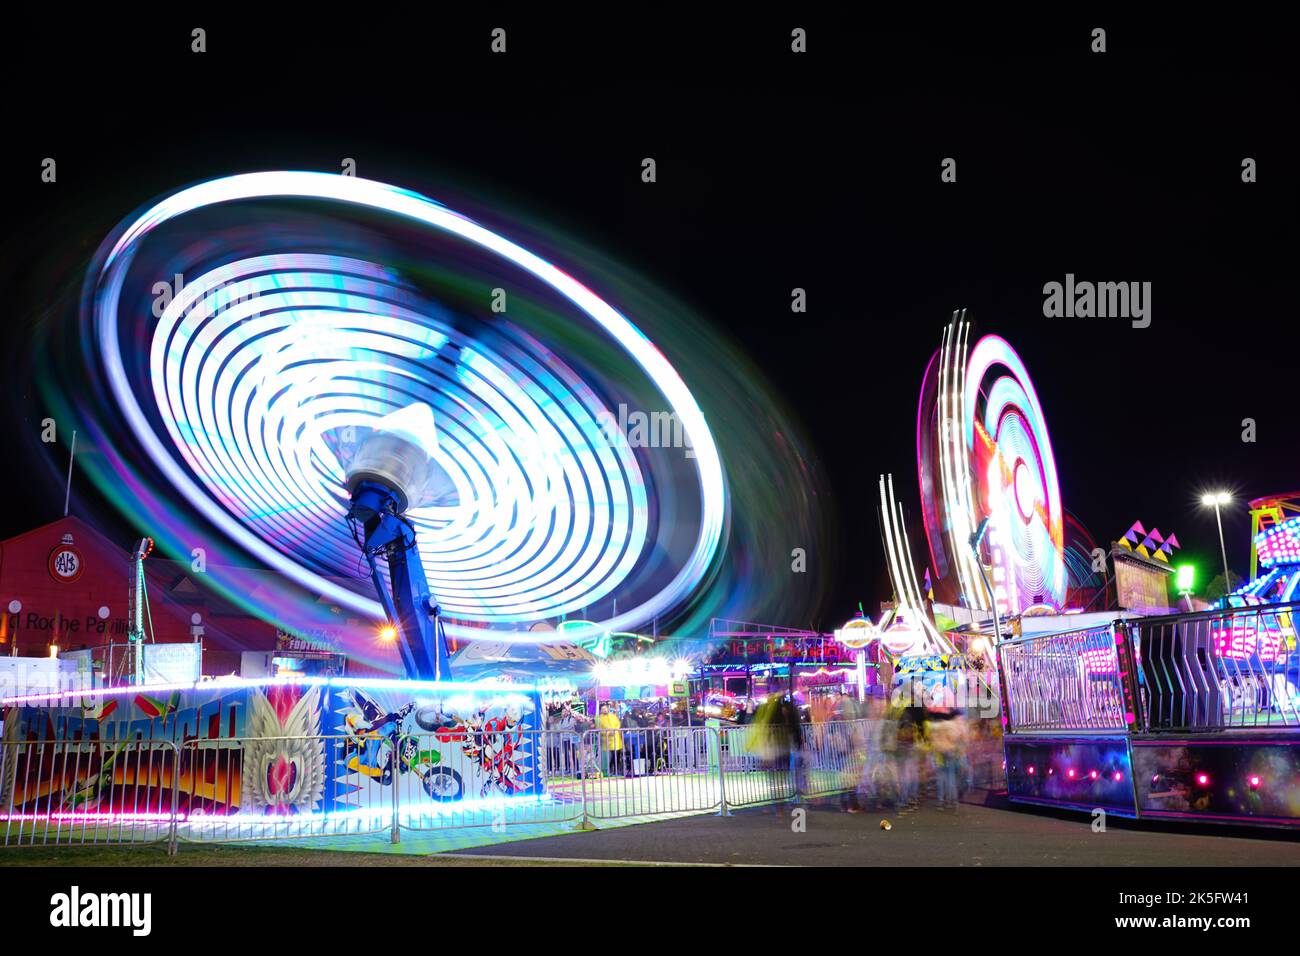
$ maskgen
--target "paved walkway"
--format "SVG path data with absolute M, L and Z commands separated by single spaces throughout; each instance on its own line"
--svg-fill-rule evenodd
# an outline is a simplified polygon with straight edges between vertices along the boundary
M 903 816 L 880 812 L 844 814 L 834 798 L 735 811 L 729 818 L 703 813 L 600 821 L 598 831 L 575 831 L 573 822 L 507 826 L 451 827 L 425 831 L 403 830 L 400 844 L 392 845 L 386 833 L 255 841 L 239 844 L 181 846 L 179 856 L 198 864 L 215 856 L 256 864 L 264 852 L 269 865 L 282 856 L 301 865 L 362 862 L 373 866 L 386 857 L 399 865 L 462 860 L 482 864 L 587 862 L 714 865 L 983 866 L 1018 865 L 1111 867 L 1185 865 L 1203 866 L 1300 866 L 1300 832 L 1221 827 L 1187 827 L 1112 819 L 1105 833 L 1094 833 L 1087 816 L 1050 811 L 1010 809 L 998 796 L 981 793 L 954 812 L 941 812 L 932 806 Z M 86 846 L 77 849 L 116 861 L 122 854 L 167 858 L 161 846 L 127 848 Z M 52 845 L 15 851 L 10 860 L 29 860 L 44 848 L 56 864 L 67 849 Z M 802 829 L 795 828 L 795 809 L 803 809 Z
M 932 807 L 901 816 L 873 811 L 853 815 L 841 812 L 836 800 L 808 804 L 804 832 L 792 832 L 792 805 L 737 811 L 732 817 L 693 816 L 662 822 L 498 844 L 462 851 L 467 854 L 539 858 L 765 865 L 1120 866 L 1190 865 L 1203 866 L 1300 866 L 1300 834 L 1284 831 L 1180 827 L 1112 820 L 1105 833 L 1094 833 L 1086 816 L 1009 809 L 994 797 L 978 795 L 987 805 L 966 802 L 956 812 L 942 812 Z M 883 830 L 879 823 L 887 817 L 893 829 Z
M 549 788 L 558 802 L 533 809 L 525 806 L 510 811 L 511 818 L 541 821 L 493 826 L 492 810 L 466 814 L 457 813 L 453 804 L 446 808 L 457 822 L 438 825 L 431 820 L 428 829 L 402 829 L 399 844 L 392 844 L 385 827 L 377 832 L 256 839 L 256 829 L 248 824 L 240 830 L 223 827 L 217 818 L 207 839 L 215 843 L 243 836 L 247 844 L 376 853 L 417 854 L 441 853 L 583 832 L 579 828 L 583 787 L 595 828 L 607 830 L 716 812 L 723 796 L 717 772 L 713 773 L 677 773 L 630 778 L 614 777 L 583 781 L 560 779 Z M 792 783 L 784 773 L 726 773 L 727 801 L 745 801 L 752 805 L 776 799 L 792 791 Z M 808 778 L 814 786 L 832 788 L 840 777 L 828 771 L 811 771 Z M 686 807 L 690 809 L 672 812 L 655 812 L 661 807 Z

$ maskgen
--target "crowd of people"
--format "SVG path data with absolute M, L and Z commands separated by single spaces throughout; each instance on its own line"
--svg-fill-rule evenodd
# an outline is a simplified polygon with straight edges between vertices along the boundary
M 851 813 L 870 807 L 906 813 L 932 797 L 940 810 L 953 811 L 967 789 L 999 786 L 1002 757 L 996 722 L 963 711 L 942 696 L 924 691 L 919 685 L 896 688 L 890 696 L 869 696 L 861 703 L 854 694 L 823 693 L 800 707 L 788 694 L 774 693 L 761 702 L 751 702 L 735 717 L 734 726 L 749 726 L 744 736 L 723 738 L 730 761 L 748 757 L 769 771 L 793 774 L 798 791 L 806 793 L 809 769 L 825 770 L 825 756 L 834 750 L 852 758 L 835 762 L 836 767 L 850 767 L 853 778 L 841 780 L 842 808 Z M 681 758 L 682 769 L 697 769 L 688 754 L 672 752 L 692 745 L 672 732 L 676 724 L 670 709 L 641 703 L 603 701 L 594 717 L 568 702 L 547 707 L 545 722 L 548 772 L 558 776 L 642 776 L 676 769 L 675 756 Z M 743 745 L 745 754 L 731 752 Z
M 940 697 L 914 692 L 906 686 L 889 698 L 869 697 L 862 721 L 862 767 L 856 786 L 844 794 L 843 805 L 848 812 L 859 812 L 868 806 L 904 813 L 917 809 L 931 793 L 939 810 L 955 811 L 964 792 L 975 787 L 996 786 L 1002 759 L 995 722 L 968 714 Z
M 851 748 L 857 758 L 843 763 L 853 769 L 856 779 L 842 781 L 842 808 L 853 814 L 869 806 L 904 813 L 917 809 L 932 794 L 939 810 L 955 811 L 963 794 L 971 788 L 999 786 L 1002 755 L 995 722 L 968 714 L 943 697 L 908 684 L 888 696 L 869 696 L 860 704 L 853 695 L 825 694 L 809 708 L 812 719 L 801 723 L 798 710 L 787 696 L 775 695 L 756 710 L 750 719 L 760 736 L 762 754 L 771 769 L 787 769 L 799 777 L 798 788 L 804 790 L 810 755 L 837 747 Z M 845 721 L 830 748 L 825 745 L 826 727 L 835 721 Z
M 571 703 L 555 704 L 547 708 L 544 727 L 547 731 L 547 759 L 550 772 L 558 776 L 580 776 L 598 772 L 605 776 L 630 776 L 651 772 L 661 766 L 670 741 L 666 733 L 673 725 L 668 709 L 628 704 L 621 706 L 607 701 L 600 704 L 599 712 L 593 717 Z M 583 734 L 588 730 L 599 731 L 593 738 Z

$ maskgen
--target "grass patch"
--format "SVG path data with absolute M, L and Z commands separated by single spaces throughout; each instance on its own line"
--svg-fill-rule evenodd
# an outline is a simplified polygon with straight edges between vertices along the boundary
M 182 845 L 175 857 L 168 857 L 165 846 L 17 847 L 0 848 L 0 867 L 242 867 L 340 867 L 567 866 L 586 866 L 598 864 L 516 860 L 497 860 L 464 856 L 422 855 L 331 851 L 281 847 L 211 845 Z

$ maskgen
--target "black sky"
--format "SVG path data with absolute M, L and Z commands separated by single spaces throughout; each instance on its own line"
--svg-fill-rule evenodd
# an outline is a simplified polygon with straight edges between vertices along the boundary
M 1100 539 L 1113 540 L 1135 519 L 1177 533 L 1191 559 L 1210 572 L 1218 561 L 1213 516 L 1196 505 L 1203 488 L 1227 487 L 1243 498 L 1300 488 L 1300 418 L 1296 411 L 1294 85 L 1280 24 L 1096 22 L 936 23 L 910 28 L 809 19 L 798 8 L 729 24 L 638 9 L 632 17 L 535 24 L 507 15 L 450 20 L 381 14 L 373 26 L 324 17 L 316 27 L 230 17 L 80 24 L 73 34 L 47 24 L 16 33 L 6 125 L 5 364 L 12 428 L 33 428 L 40 415 L 23 375 L 29 328 L 50 296 L 51 263 L 68 279 L 120 217 L 161 192 L 211 176 L 268 168 L 337 169 L 340 156 L 356 156 L 365 176 L 436 193 L 440 174 L 534 212 L 678 295 L 731 334 L 801 417 L 836 500 L 836 535 L 818 569 L 833 580 L 818 624 L 831 627 L 857 605 L 886 596 L 872 496 L 877 473 L 894 471 L 906 507 L 915 512 L 915 410 L 921 375 L 952 309 L 969 308 L 980 331 L 1005 335 L 1025 358 L 1050 423 L 1066 506 Z M 1044 319 L 1041 287 L 1070 271 L 1082 279 L 1153 282 L 1153 325 L 1139 331 L 1120 319 Z M 58 516 L 62 493 L 10 471 L 11 501 L 0 535 Z M 1242 508 L 1227 518 L 1229 560 L 1245 571 L 1248 523 Z M 807 289 L 810 311 L 793 322 L 788 303 L 792 286 Z M 208 26 L 210 53 L 189 54 L 189 28 Z M 508 56 L 488 53 L 488 30 L 508 28 Z M 791 26 L 809 29 L 809 54 L 788 53 Z M 58 186 L 38 182 L 42 157 L 59 157 Z M 638 179 L 641 157 L 656 157 L 660 181 L 649 187 Z M 1089 53 L 1089 30 L 1108 27 L 1108 53 Z M 958 183 L 940 183 L 940 159 L 957 158 Z M 1241 159 L 1257 159 L 1259 182 L 1241 183 Z M 1258 442 L 1241 442 L 1242 419 L 1256 419 Z

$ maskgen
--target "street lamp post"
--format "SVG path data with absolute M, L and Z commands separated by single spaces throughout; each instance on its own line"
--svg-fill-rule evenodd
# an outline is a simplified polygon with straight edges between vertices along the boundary
M 1221 506 L 1231 502 L 1231 496 L 1225 492 L 1206 493 L 1202 498 L 1202 505 L 1214 507 L 1220 541 L 1225 580 L 1225 594 L 1231 590 L 1230 574 L 1226 557 L 1226 549 L 1221 519 Z

